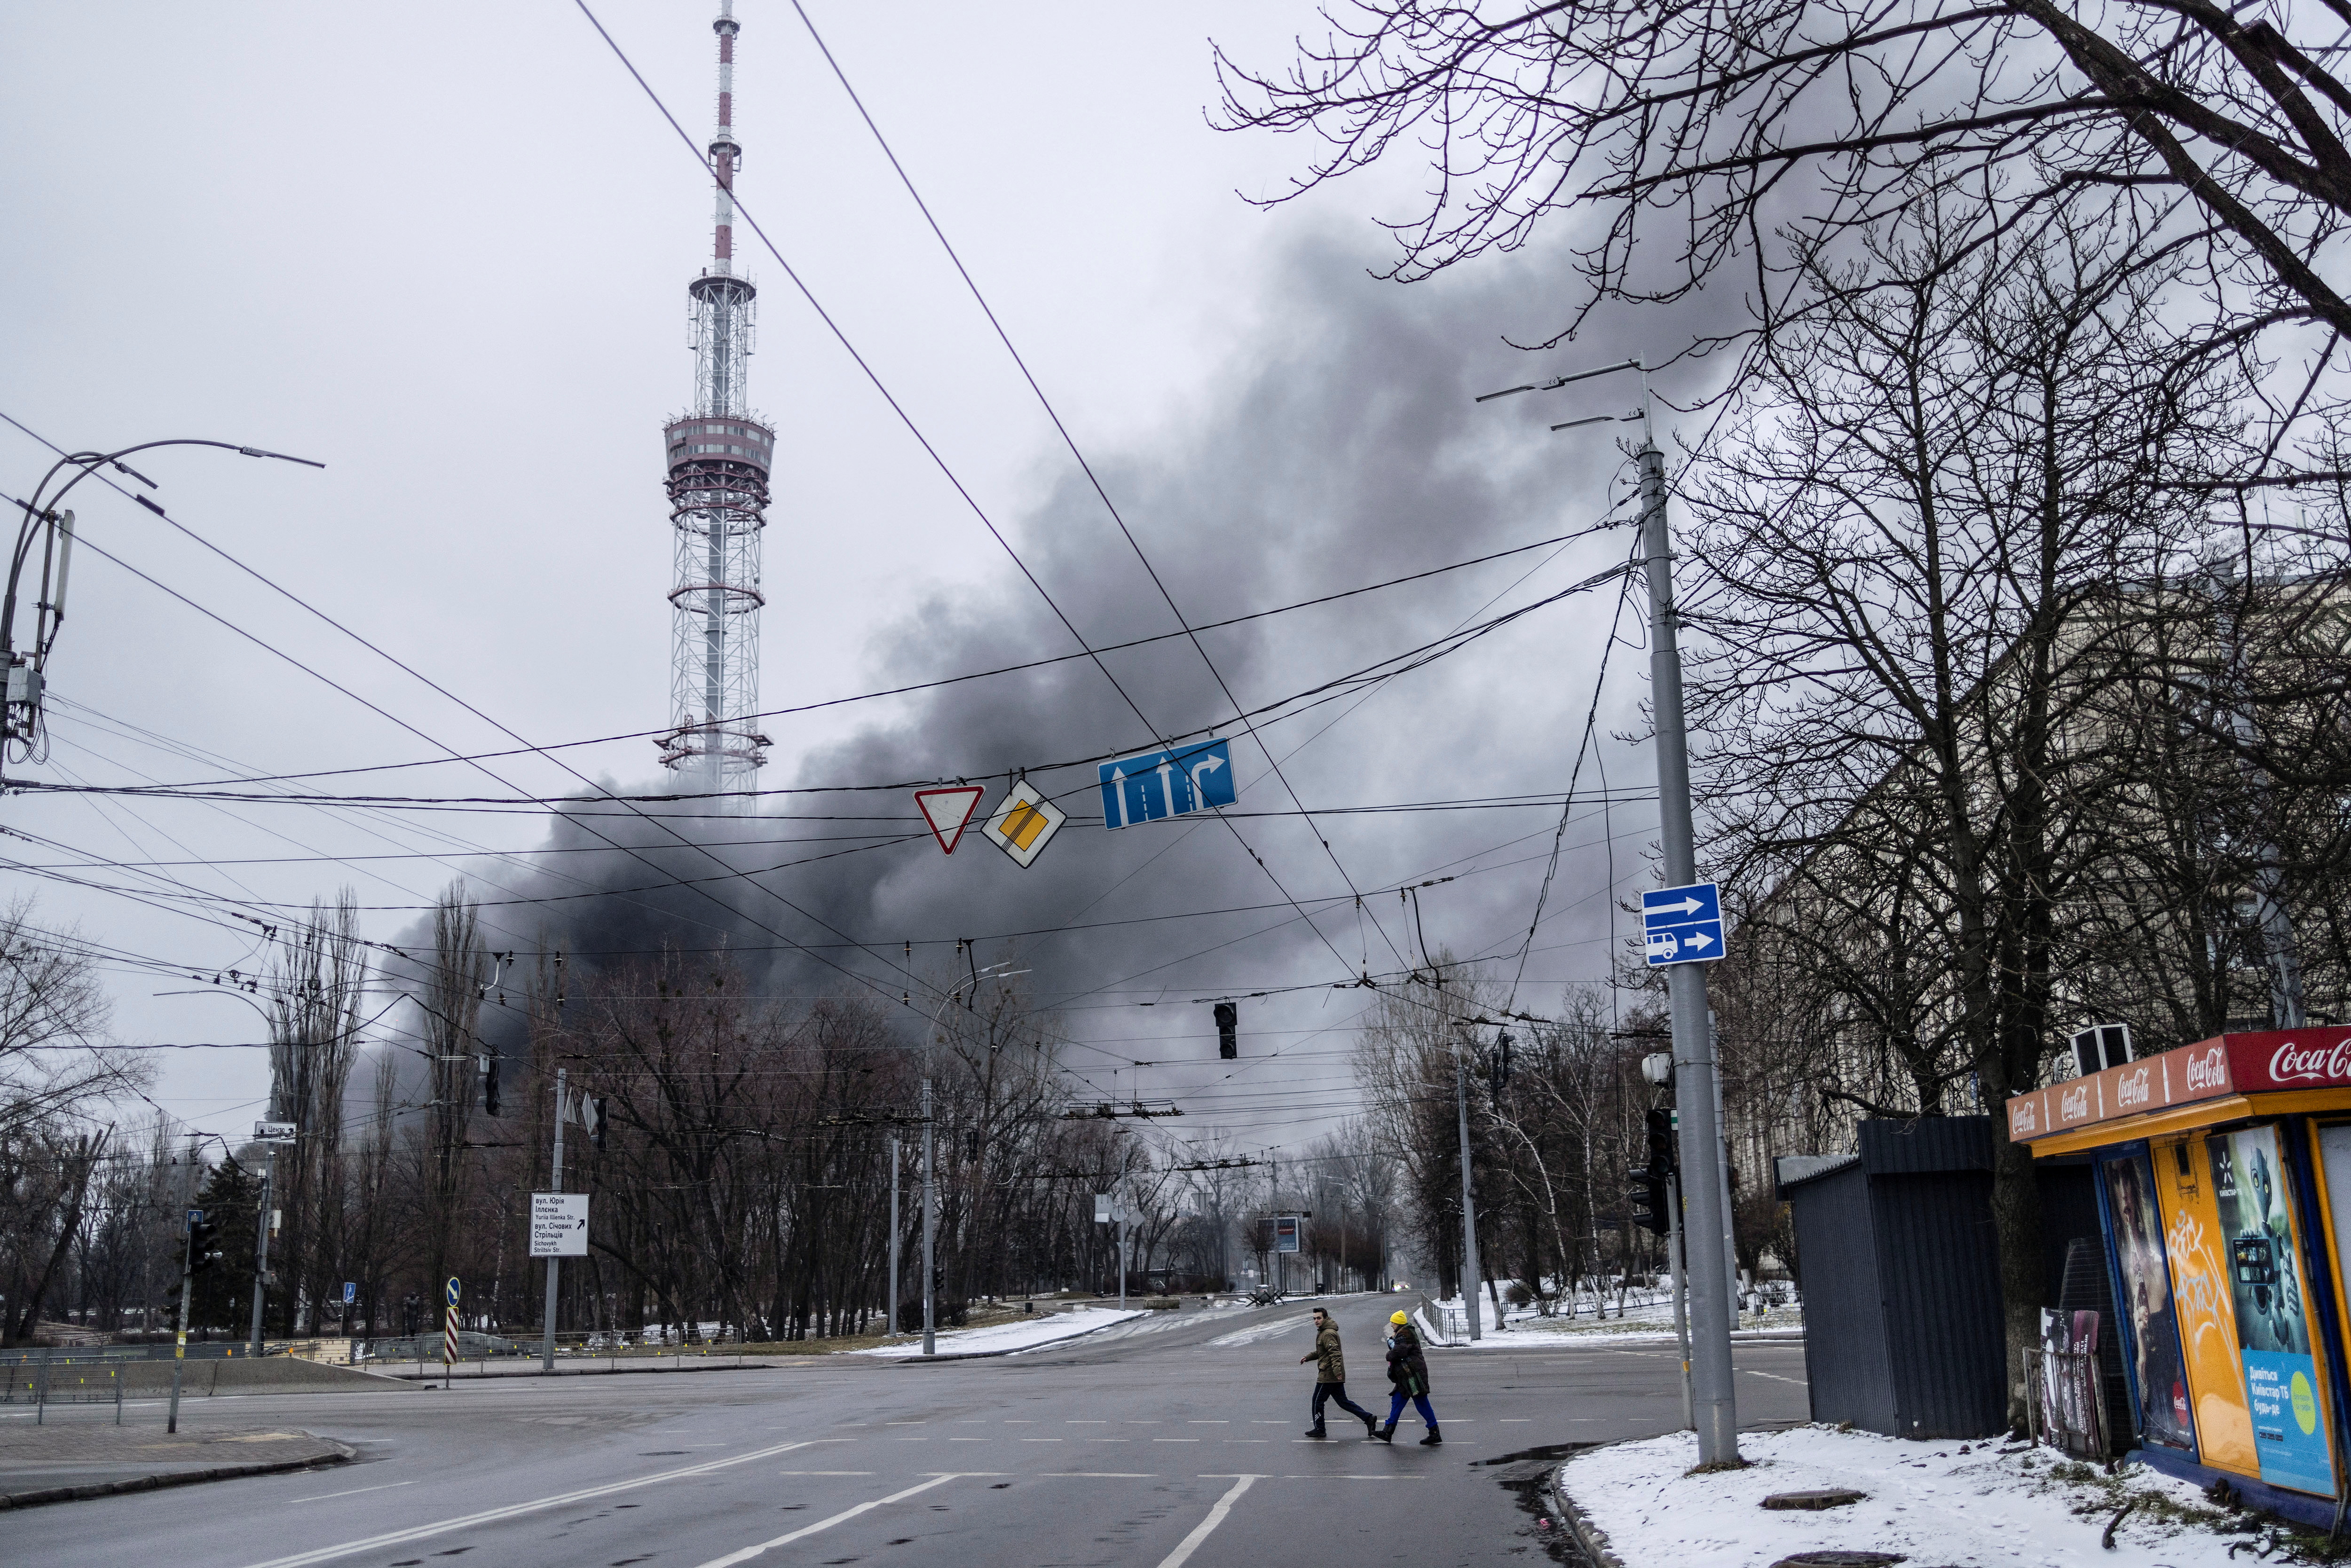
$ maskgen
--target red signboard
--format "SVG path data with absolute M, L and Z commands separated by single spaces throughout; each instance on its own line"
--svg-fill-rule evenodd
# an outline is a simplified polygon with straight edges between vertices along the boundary
M 2085 1126 L 2180 1105 L 2236 1095 L 2351 1086 L 2351 1029 L 2328 1027 L 2314 1030 L 2228 1034 L 2014 1097 L 2006 1103 L 2011 1140 L 2028 1142 Z

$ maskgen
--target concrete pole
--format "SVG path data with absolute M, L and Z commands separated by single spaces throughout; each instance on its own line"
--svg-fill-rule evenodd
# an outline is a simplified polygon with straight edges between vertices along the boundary
M 885 1337 L 893 1337 L 899 1331 L 897 1322 L 900 1297 L 901 1219 L 900 1215 L 900 1137 L 894 1131 L 887 1135 L 891 1166 L 888 1260 L 888 1299 Z
M 1481 1313 L 1479 1300 L 1480 1275 L 1478 1253 L 1466 1086 L 1466 1071 L 1458 1041 L 1455 1047 L 1457 1072 L 1457 1098 L 1462 1183 L 1463 1250 L 1461 1275 L 1469 1338 L 1474 1342 L 1481 1339 Z
M 256 1216 L 256 1260 L 249 1339 L 249 1354 L 257 1358 L 264 1354 L 264 1308 L 266 1279 L 270 1210 L 274 1197 L 275 1145 L 266 1150 L 265 1184 Z
M 1737 1422 L 1728 1311 L 1729 1289 L 1720 1249 L 1710 1242 L 1725 1227 L 1715 1063 L 1703 965 L 1690 962 L 1666 966 L 1680 1115 L 1679 1160 L 1694 1244 L 1686 1247 L 1691 1280 L 1693 1416 L 1702 1466 L 1737 1464 Z M 1670 886 L 1696 882 L 1694 834 L 1662 455 L 1652 441 L 1646 441 L 1639 456 L 1646 568 L 1651 611 L 1652 679 L 1665 874 Z
M 1728 1291 L 1728 1306 L 1733 1325 L 1737 1325 L 1739 1319 L 1740 1289 L 1735 1241 L 1735 1220 L 1729 1186 L 1729 1164 L 1727 1156 L 1719 1165 L 1722 1225 L 1721 1239 Z M 1728 1127 L 1722 1106 L 1722 1085 L 1719 1072 L 1714 1083 L 1714 1103 L 1719 1148 L 1720 1145 L 1720 1130 Z M 1710 1010 L 1707 1018 L 1709 1040 L 1715 1040 L 1713 1016 Z
M 1126 1307 L 1127 1283 L 1128 1237 L 1127 1219 L 1128 1185 L 1125 1166 L 1125 1158 L 1123 1152 L 1121 1176 L 1118 1183 L 1116 1199 L 1118 1294 L 1118 1306 L 1123 1312 Z
M 935 1196 L 934 1128 L 932 1123 L 932 1082 L 926 1072 L 922 1086 L 922 1150 L 923 1353 L 926 1357 L 935 1354 Z
M 555 1331 L 558 1310 L 559 1258 L 550 1255 L 547 1260 L 542 1352 L 542 1368 L 544 1373 L 553 1372 Z M 568 1071 L 559 1066 L 556 1085 L 556 1115 L 552 1152 L 550 1192 L 560 1193 L 563 1189 L 563 1152 Z
M 166 1433 L 176 1434 L 193 1284 L 193 1220 L 187 1220 L 183 1241 L 183 1260 L 175 1344 L 172 1381 Z

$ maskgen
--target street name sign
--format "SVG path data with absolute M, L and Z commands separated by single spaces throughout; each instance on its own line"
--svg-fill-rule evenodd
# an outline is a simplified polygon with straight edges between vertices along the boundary
M 588 1252 L 588 1193 L 540 1193 L 531 1194 L 530 1257 L 585 1257 Z
M 1233 804 L 1238 800 L 1227 741 L 1214 740 L 1097 764 L 1106 828 L 1114 829 Z
M 1719 960 L 1723 956 L 1724 937 L 1718 883 L 1705 883 L 1644 892 L 1642 911 L 1645 956 L 1647 967 Z
M 914 791 L 914 800 L 945 853 L 952 853 L 985 792 L 984 786 L 958 786 L 928 789 Z
M 1031 865 L 1066 819 L 1066 813 L 1023 779 L 1008 790 L 993 817 L 982 827 L 983 835 L 999 847 L 1024 869 Z
M 265 1122 L 255 1124 L 254 1138 L 257 1141 L 269 1142 L 293 1142 L 298 1136 L 298 1124 L 290 1122 Z

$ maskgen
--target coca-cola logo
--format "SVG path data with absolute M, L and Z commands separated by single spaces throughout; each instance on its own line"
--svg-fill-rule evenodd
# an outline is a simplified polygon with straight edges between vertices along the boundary
M 2270 1060 L 2269 1073 L 2273 1082 L 2339 1081 L 2351 1076 L 2351 1035 L 2328 1045 L 2304 1045 L 2289 1040 L 2279 1047 Z
M 2185 1066 L 2188 1091 L 2191 1093 L 2224 1088 L 2227 1084 L 2226 1058 L 2223 1047 L 2216 1043 L 2208 1051 L 2188 1055 Z
M 2037 1132 L 2037 1099 L 2024 1098 L 2011 1103 L 2011 1109 L 2014 1133 L 2028 1134 Z
M 2152 1092 L 2149 1068 L 2141 1067 L 2119 1076 L 2116 1082 L 2116 1098 L 2118 1105 L 2127 1107 L 2145 1103 L 2151 1100 Z
M 2090 1092 L 2087 1088 L 2079 1084 L 2061 1090 L 2059 1112 L 2061 1121 L 2069 1122 L 2087 1117 L 2090 1113 Z

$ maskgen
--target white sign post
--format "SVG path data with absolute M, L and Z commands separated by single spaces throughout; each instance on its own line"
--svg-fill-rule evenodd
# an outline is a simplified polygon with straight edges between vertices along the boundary
M 585 1257 L 588 1253 L 588 1193 L 533 1193 L 531 1202 L 530 1250 L 531 1257 Z

